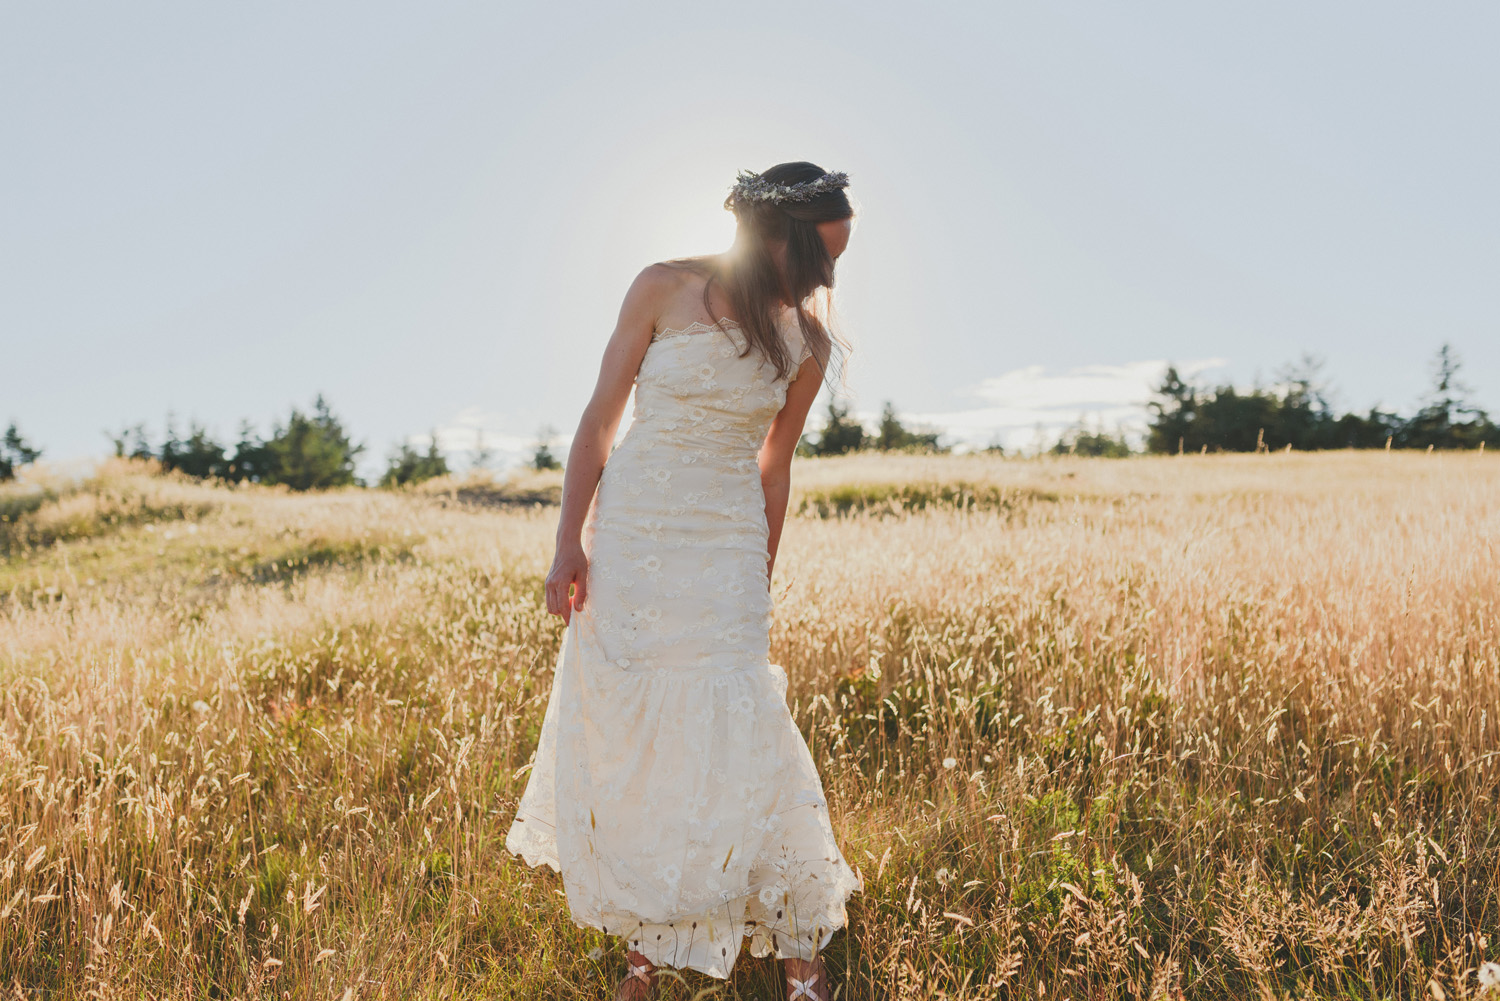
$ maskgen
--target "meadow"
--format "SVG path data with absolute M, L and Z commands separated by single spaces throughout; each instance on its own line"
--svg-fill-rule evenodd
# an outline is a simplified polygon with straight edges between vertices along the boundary
M 1478 998 L 1500 951 L 1500 462 L 1494 455 L 1396 452 L 1085 459 L 885 456 L 800 460 L 776 578 L 772 654 L 792 679 L 788 699 L 822 774 L 843 852 L 865 881 L 827 955 L 843 999 Z M 607 998 L 625 963 L 616 943 L 571 925 L 558 876 L 509 857 L 502 844 L 536 739 L 562 628 L 541 603 L 556 518 L 556 478 L 308 494 L 206 485 L 119 460 L 87 480 L 0 487 L 0 992 L 19 998 Z M 694 975 L 667 983 L 664 998 L 782 998 L 776 967 L 744 955 L 728 983 Z

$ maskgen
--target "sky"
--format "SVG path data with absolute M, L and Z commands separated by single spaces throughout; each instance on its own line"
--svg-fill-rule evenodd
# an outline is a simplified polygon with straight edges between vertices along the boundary
M 158 436 L 169 413 L 231 439 L 246 418 L 263 431 L 320 393 L 366 448 L 361 469 L 378 473 L 393 445 L 435 431 L 459 467 L 480 433 L 502 464 L 524 455 L 544 425 L 564 444 L 589 396 L 625 288 L 649 262 L 727 248 L 734 225 L 721 203 L 737 171 L 800 159 L 850 173 L 858 223 L 838 274 L 839 319 L 853 348 L 844 395 L 867 418 L 889 399 L 905 417 L 944 428 L 949 442 L 1026 447 L 1078 420 L 1138 428 L 1150 389 L 1169 360 L 1206 381 L 1262 386 L 1306 352 L 1321 357 L 1339 407 L 1415 409 L 1443 341 L 1456 347 L 1477 403 L 1500 412 L 1500 128 L 1500 5 L 1474 3 L 861 3 L 391 4 L 0 3 L 0 417 L 63 462 L 108 452 L 108 432 L 142 421 Z

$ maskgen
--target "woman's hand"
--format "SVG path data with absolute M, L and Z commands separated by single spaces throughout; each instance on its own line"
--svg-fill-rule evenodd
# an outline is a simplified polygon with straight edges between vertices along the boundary
M 559 547 L 545 583 L 547 612 L 563 617 L 565 623 L 570 623 L 572 611 L 583 607 L 587 590 L 588 559 L 581 545 Z M 573 593 L 570 601 L 570 586 Z

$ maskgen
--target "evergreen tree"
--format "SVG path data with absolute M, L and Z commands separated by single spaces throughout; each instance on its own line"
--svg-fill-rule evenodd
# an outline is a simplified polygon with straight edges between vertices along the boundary
M 41 455 L 43 450 L 32 447 L 21 435 L 15 422 L 11 422 L 0 439 L 0 483 L 14 479 L 17 471 L 20 467 L 34 463 Z
M 284 484 L 298 491 L 346 486 L 355 483 L 354 466 L 356 458 L 365 446 L 353 444 L 341 423 L 331 412 L 323 397 L 318 395 L 311 416 L 294 408 L 285 426 L 274 426 L 271 438 L 264 443 L 269 464 L 261 482 L 272 484 Z
M 1360 449 L 1385 447 L 1388 441 L 1394 443 L 1395 436 L 1402 430 L 1403 422 L 1398 415 L 1372 407 L 1366 415 L 1350 414 L 1341 415 L 1332 421 L 1331 443 L 1326 447 Z
M 1200 451 L 1275 451 L 1289 446 L 1299 450 L 1384 447 L 1388 442 L 1400 447 L 1472 448 L 1484 443 L 1500 444 L 1500 430 L 1485 412 L 1466 401 L 1467 388 L 1459 381 L 1459 360 L 1449 345 L 1444 345 L 1434 362 L 1434 384 L 1423 407 L 1409 420 L 1374 407 L 1366 414 L 1335 414 L 1321 379 L 1321 361 L 1310 356 L 1280 372 L 1280 389 L 1242 392 L 1227 384 L 1205 391 L 1183 380 L 1174 367 L 1169 367 L 1152 403 L 1147 448 L 1152 452 Z
M 486 440 L 482 428 L 476 431 L 476 441 L 470 465 L 470 470 L 486 469 L 493 460 L 495 453 Z
M 110 439 L 114 449 L 114 454 L 117 458 L 150 459 L 155 457 L 143 424 L 139 423 L 123 429 L 118 435 L 111 435 Z
M 157 454 L 158 459 L 164 471 L 174 469 L 180 444 L 177 440 L 177 435 L 174 415 L 169 411 L 166 419 L 164 440 Z
M 1207 445 L 1210 451 L 1252 452 L 1265 449 L 1283 447 L 1286 442 L 1275 438 L 1267 440 L 1266 430 L 1275 428 L 1280 414 L 1280 400 L 1272 393 L 1257 388 L 1244 394 L 1229 385 L 1223 385 L 1198 399 L 1186 449 L 1191 452 Z
M 404 441 L 389 459 L 388 467 L 378 484 L 383 487 L 389 487 L 421 482 L 436 477 L 448 475 L 450 471 L 445 458 L 439 450 L 435 430 L 430 436 L 426 453 L 419 453 Z
M 1155 391 L 1155 398 L 1147 405 L 1152 414 L 1147 441 L 1147 450 L 1151 452 L 1176 452 L 1196 448 L 1188 442 L 1193 436 L 1197 398 L 1195 388 L 1181 377 L 1175 366 L 1169 365 L 1160 386 Z
M 239 437 L 232 454 L 226 459 L 224 478 L 232 482 L 259 482 L 265 479 L 271 468 L 272 456 L 265 443 L 256 435 L 252 424 L 247 420 L 241 423 Z
M 905 443 L 907 432 L 897 416 L 892 400 L 884 403 L 879 420 L 878 429 L 874 442 L 874 447 L 879 450 L 886 451 L 902 447 Z
M 848 404 L 842 405 L 830 398 L 828 405 L 828 415 L 824 427 L 814 441 L 805 435 L 797 450 L 805 455 L 818 456 L 840 455 L 861 449 L 867 445 L 867 435 L 862 425 L 857 421 L 850 420 Z
M 1290 444 L 1297 449 L 1331 448 L 1340 447 L 1337 440 L 1336 423 L 1327 395 L 1327 389 L 1322 377 L 1323 359 L 1308 353 L 1299 362 L 1285 366 L 1278 372 L 1278 379 L 1284 388 L 1273 423 L 1265 432 L 1261 445 L 1267 449 Z
M 1051 450 L 1054 454 L 1092 457 L 1121 458 L 1131 456 L 1132 450 L 1123 435 L 1112 435 L 1104 430 L 1102 426 L 1090 429 L 1081 415 L 1078 423 L 1062 435 Z
M 1458 378 L 1462 363 L 1450 344 L 1444 343 L 1433 361 L 1433 385 L 1423 406 L 1395 435 L 1395 444 L 1406 447 L 1447 449 L 1476 447 L 1482 443 L 1500 443 L 1500 435 L 1486 412 L 1470 404 L 1465 396 L 1472 390 Z
M 906 428 L 899 419 L 891 401 L 886 401 L 883 407 L 879 423 L 879 429 L 871 444 L 880 451 L 902 450 L 934 452 L 944 451 L 938 444 L 939 432 L 915 432 Z
M 535 470 L 551 470 L 561 468 L 562 464 L 556 457 L 552 450 L 552 442 L 556 433 L 554 429 L 549 426 L 543 426 L 538 433 L 538 440 L 535 446 L 530 464 Z
M 167 436 L 157 456 L 164 470 L 175 470 L 199 479 L 214 478 L 227 478 L 229 466 L 224 447 L 212 439 L 205 428 L 195 422 L 190 424 L 189 433 L 187 439 L 179 439 L 176 433 L 173 419 L 169 415 L 167 426 Z

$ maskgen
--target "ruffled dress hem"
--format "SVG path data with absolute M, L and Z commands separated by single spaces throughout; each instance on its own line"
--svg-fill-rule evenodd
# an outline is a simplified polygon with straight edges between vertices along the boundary
M 847 924 L 846 903 L 853 894 L 862 890 L 862 881 L 851 872 L 841 879 L 837 872 L 839 860 L 829 859 L 831 878 L 820 883 L 815 878 L 781 891 L 747 893 L 728 900 L 714 908 L 652 921 L 620 911 L 606 918 L 571 908 L 573 922 L 617 937 L 656 966 L 681 970 L 691 969 L 718 979 L 728 979 L 741 949 L 747 947 L 752 956 L 810 960 L 829 945 L 833 935 Z M 532 868 L 545 867 L 561 874 L 562 867 L 555 851 L 547 846 L 556 842 L 548 824 L 541 817 L 518 815 L 507 841 L 505 847 Z M 759 867 L 775 871 L 777 859 L 765 857 Z

